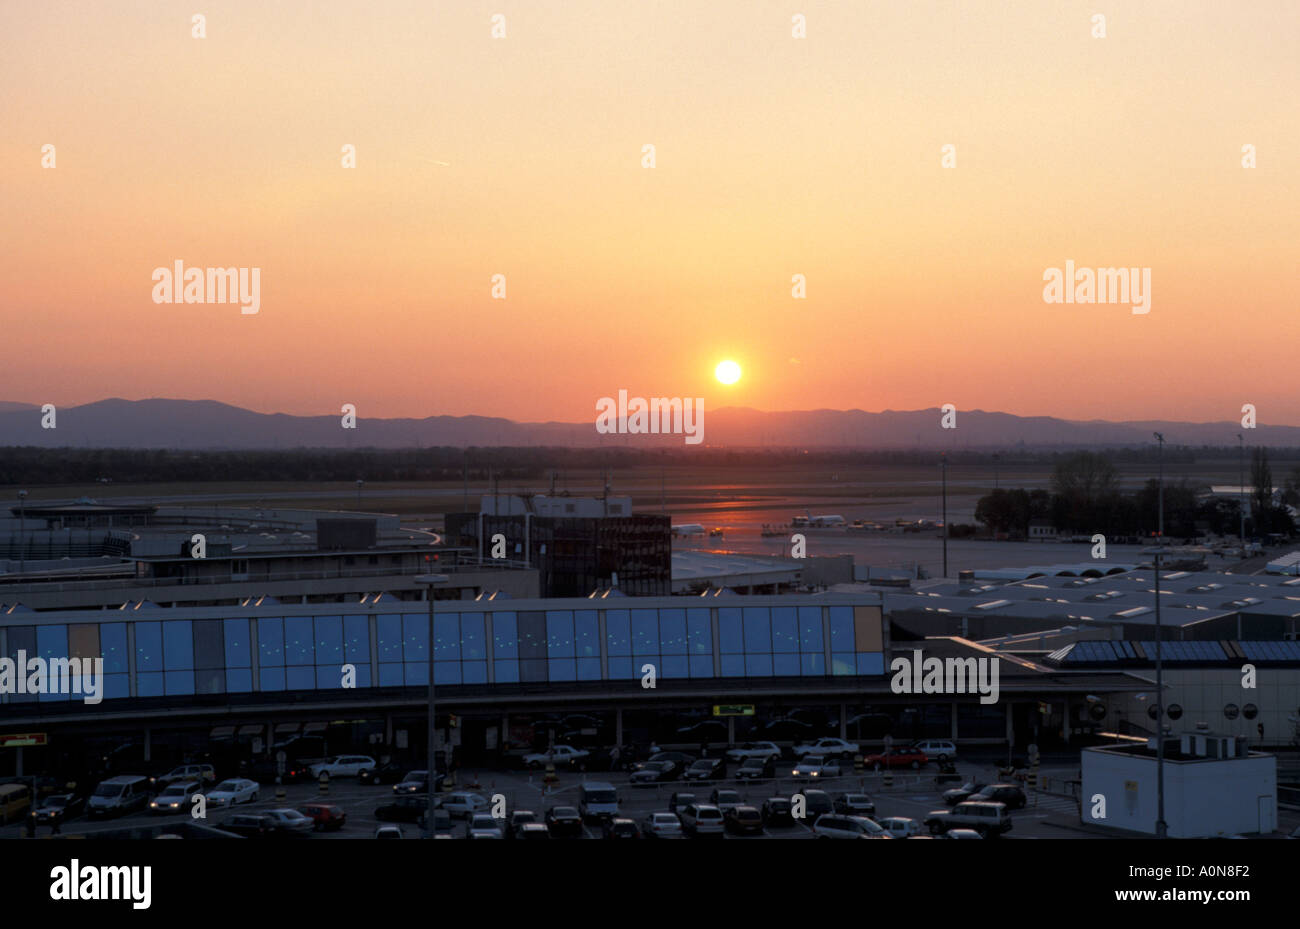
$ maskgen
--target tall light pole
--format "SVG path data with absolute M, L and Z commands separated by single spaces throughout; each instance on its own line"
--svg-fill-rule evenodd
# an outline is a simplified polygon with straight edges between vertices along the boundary
M 25 490 L 18 490 L 17 495 L 19 500 L 20 518 L 19 553 L 20 568 L 19 575 L 24 574 L 25 564 L 25 498 L 28 492 Z
M 431 839 L 435 836 L 434 815 L 435 810 L 436 762 L 435 680 L 434 671 L 435 645 L 434 628 L 435 604 L 434 589 L 436 585 L 447 583 L 450 579 L 448 575 L 439 574 L 417 575 L 415 581 L 425 586 L 428 609 L 428 733 L 428 751 L 426 831 L 426 838 Z
M 1242 558 L 1246 558 L 1244 529 L 1246 497 L 1244 489 L 1244 435 L 1239 432 L 1239 515 L 1240 519 L 1239 530 L 1239 536 Z
M 1158 515 L 1158 533 L 1154 561 L 1155 630 L 1157 687 L 1157 794 L 1158 806 L 1156 826 L 1156 838 L 1161 839 L 1167 838 L 1167 826 L 1164 807 L 1164 719 L 1162 657 L 1162 636 L 1160 590 L 1160 558 L 1163 546 L 1163 452 L 1164 436 L 1156 431 L 1155 436 L 1159 444 Z
M 995 473 L 995 490 L 999 488 L 999 478 L 998 474 L 999 456 L 996 452 L 992 457 L 994 463 Z
M 943 576 L 946 580 L 948 576 L 948 557 L 947 552 L 948 530 L 948 525 L 946 515 L 946 474 L 947 468 L 946 453 L 941 458 L 942 482 L 942 502 L 943 538 Z
M 360 510 L 361 504 L 361 493 L 364 482 L 361 478 L 356 479 L 357 497 L 357 504 L 358 510 Z

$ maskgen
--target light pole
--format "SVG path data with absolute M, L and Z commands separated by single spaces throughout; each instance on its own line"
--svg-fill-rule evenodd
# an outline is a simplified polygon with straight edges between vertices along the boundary
M 17 495 L 19 500 L 20 516 L 19 557 L 20 566 L 19 575 L 23 574 L 25 567 L 25 498 L 28 492 L 25 490 L 18 490 Z
M 434 669 L 435 646 L 434 627 L 435 605 L 434 586 L 447 583 L 450 579 L 447 575 L 440 574 L 416 575 L 416 582 L 425 586 L 428 605 L 428 624 L 429 628 L 428 649 L 428 751 L 426 831 L 426 838 L 433 839 L 435 834 L 434 817 L 435 806 L 436 750 L 435 684 Z
M 999 455 L 995 453 L 992 457 L 994 463 L 995 473 L 995 490 L 999 488 L 999 474 L 998 470 L 999 462 Z
M 948 557 L 947 553 L 948 527 L 946 515 L 946 474 L 947 468 L 946 453 L 941 458 L 942 482 L 942 509 L 943 531 L 943 576 L 946 580 L 948 576 Z
M 1244 435 L 1239 433 L 1239 515 L 1240 519 L 1239 530 L 1239 538 L 1241 550 L 1241 557 L 1245 559 L 1245 545 L 1244 526 L 1246 497 L 1244 489 Z
M 1155 630 L 1157 687 L 1157 794 L 1158 806 L 1156 826 L 1156 838 L 1161 839 L 1167 838 L 1167 827 L 1164 810 L 1164 720 L 1162 658 L 1162 636 L 1160 590 L 1160 560 L 1163 544 L 1163 452 L 1164 436 L 1156 431 L 1155 436 L 1159 444 L 1158 515 L 1158 532 L 1154 560 Z
M 357 497 L 357 504 L 358 510 L 360 510 L 361 504 L 361 493 L 364 482 L 361 478 L 356 479 Z

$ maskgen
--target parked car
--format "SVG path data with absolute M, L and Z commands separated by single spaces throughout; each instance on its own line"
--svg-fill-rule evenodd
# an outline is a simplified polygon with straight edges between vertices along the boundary
M 546 824 L 541 822 L 524 823 L 518 830 L 517 838 L 522 840 L 535 839 L 548 839 L 552 838 L 551 832 Z
M 895 838 L 908 838 L 920 834 L 921 826 L 916 820 L 906 817 L 888 817 L 877 820 L 879 825 Z
M 86 799 L 73 793 L 50 795 L 29 811 L 28 816 L 38 825 L 43 825 L 66 822 L 85 812 Z
M 155 791 L 160 791 L 172 783 L 181 782 L 197 781 L 204 784 L 214 783 L 216 779 L 214 767 L 210 764 L 188 764 L 175 767 L 164 773 L 150 778 L 150 788 Z
M 303 761 L 286 761 L 283 774 L 279 773 L 279 763 L 273 758 L 263 758 L 248 764 L 241 764 L 239 769 L 241 777 L 268 784 L 292 784 L 312 781 L 311 765 Z
M 374 759 L 368 756 L 354 755 L 339 755 L 328 760 L 311 766 L 311 770 L 313 778 L 319 778 L 322 773 L 327 773 L 331 778 L 340 777 L 358 777 L 362 769 L 377 767 Z
M 985 789 L 988 785 L 974 781 L 968 781 L 959 787 L 950 789 L 943 792 L 942 799 L 948 806 L 954 806 L 958 803 L 966 800 Z
M 792 768 L 791 775 L 796 778 L 817 778 L 838 777 L 842 774 L 839 763 L 828 756 L 812 755 L 806 755 Z
M 1005 804 L 1008 810 L 1017 809 L 1023 809 L 1027 803 L 1027 798 L 1025 792 L 1020 786 L 1014 784 L 996 783 L 985 787 L 969 797 L 968 800 L 999 802 Z
M 404 778 L 405 767 L 394 762 L 390 762 L 371 768 L 362 768 L 358 773 L 358 782 L 363 785 L 395 784 L 401 782 Z
M 847 740 L 836 738 L 820 738 L 812 742 L 808 742 L 795 745 L 792 751 L 796 758 L 801 758 L 807 755 L 816 755 L 845 760 L 850 760 L 860 752 L 860 746 Z
M 298 807 L 298 811 L 312 820 L 315 829 L 323 831 L 336 831 L 342 828 L 346 822 L 346 814 L 342 807 L 335 803 L 317 802 L 310 802 Z
M 669 810 L 675 813 L 680 813 L 683 808 L 692 803 L 696 802 L 696 794 L 689 792 L 674 792 L 670 797 L 668 805 Z
M 724 832 L 724 821 L 722 811 L 712 804 L 690 803 L 678 813 L 684 832 L 688 835 L 694 837 L 715 835 L 721 837 Z
M 629 782 L 634 785 L 646 786 L 664 782 L 674 779 L 680 774 L 680 770 L 676 763 L 669 761 L 661 761 L 659 762 L 648 762 L 639 764 L 629 777 Z
M 695 760 L 683 774 L 683 779 L 687 781 L 707 781 L 718 780 L 725 776 L 725 763 L 723 757 L 711 757 Z
M 681 823 L 676 813 L 670 812 L 652 812 L 647 815 L 641 824 L 642 835 L 647 838 L 681 838 L 683 834 Z
M 504 838 L 501 826 L 501 821 L 486 813 L 475 813 L 470 818 L 468 825 L 468 839 L 500 839 Z
M 474 814 L 488 810 L 490 805 L 488 800 L 479 794 L 466 791 L 454 791 L 447 794 L 443 799 L 441 805 L 453 818 L 468 818 Z
M 948 740 L 931 739 L 914 742 L 911 748 L 940 763 L 951 761 L 957 759 L 957 749 L 954 743 Z
M 171 783 L 167 786 L 155 797 L 149 803 L 149 812 L 158 814 L 169 813 L 189 812 L 193 806 L 191 798 L 196 794 L 200 793 L 202 785 L 197 781 Z
M 605 782 L 587 782 L 579 785 L 579 811 L 584 821 L 599 820 L 617 815 L 619 811 L 619 801 L 616 790 L 612 784 Z
M 818 839 L 877 839 L 892 838 L 890 834 L 869 817 L 832 814 L 826 814 L 819 817 L 813 825 L 812 831 Z
M 917 769 L 928 763 L 928 757 L 923 753 L 909 747 L 891 749 L 864 757 L 864 765 L 868 768 L 878 771 L 884 768 L 890 768 L 909 767 L 913 769 Z
M 845 793 L 834 800 L 834 812 L 841 814 L 873 817 L 876 810 L 875 804 L 866 793 Z
M 765 825 L 787 826 L 795 824 L 792 815 L 792 804 L 789 799 L 782 797 L 772 797 L 764 801 L 761 808 L 761 814 Z
M 429 788 L 428 769 L 413 770 L 406 774 L 404 778 L 393 786 L 392 790 L 395 795 L 402 794 L 427 794 Z
M 834 812 L 834 806 L 830 796 L 826 791 L 818 789 L 807 789 L 794 797 L 802 795 L 804 799 L 804 811 L 807 822 L 814 822 L 820 815 Z M 792 797 L 792 801 L 796 798 Z
M 242 803 L 255 802 L 259 796 L 260 785 L 256 782 L 248 779 L 237 778 L 223 781 L 205 794 L 209 807 L 219 807 L 232 806 Z
M 229 816 L 219 824 L 218 829 L 248 838 L 269 837 L 272 833 L 268 817 L 261 813 L 243 813 Z
M 730 832 L 737 834 L 749 834 L 762 833 L 764 822 L 761 812 L 751 805 L 743 804 L 731 807 L 724 812 L 724 827 Z
M 374 830 L 373 838 L 378 839 L 400 839 L 404 837 L 402 830 L 399 826 L 391 825 L 380 825 Z
M 776 756 L 756 756 L 745 759 L 736 771 L 735 777 L 740 780 L 753 779 L 768 779 L 776 777 L 776 766 L 777 760 Z
M 266 811 L 264 815 L 268 821 L 269 832 L 285 836 L 300 836 L 309 835 L 315 828 L 315 822 L 295 809 L 281 808 Z
M 602 839 L 641 839 L 642 835 L 634 820 L 624 817 L 613 817 L 604 821 L 602 829 Z
M 545 822 L 551 834 L 556 837 L 581 835 L 583 831 L 582 819 L 576 807 L 569 806 L 557 806 L 549 809 L 545 815 Z
M 556 745 L 546 751 L 528 754 L 523 757 L 523 762 L 526 767 L 540 768 L 552 763 L 555 767 L 571 766 L 580 763 L 590 755 L 588 751 L 567 745 Z
M 980 839 L 986 837 L 978 831 L 973 829 L 963 828 L 949 829 L 942 837 L 950 839 Z
M 643 762 L 638 762 L 633 765 L 633 769 L 644 763 L 664 761 L 670 761 L 676 764 L 679 770 L 683 771 L 696 761 L 696 756 L 687 753 L 676 751 L 659 751 L 652 754 Z
M 510 839 L 517 838 L 522 827 L 527 824 L 540 822 L 536 812 L 528 810 L 516 810 L 507 817 L 505 832 L 505 838 Z
M 710 804 L 717 807 L 724 813 L 729 809 L 741 804 L 744 802 L 739 792 L 733 789 L 720 787 L 713 789 L 710 795 Z
M 764 760 L 781 758 L 781 750 L 774 742 L 763 741 L 761 742 L 747 742 L 726 752 L 726 758 L 736 762 L 742 762 L 752 759 Z
M 390 802 L 381 805 L 374 810 L 374 817 L 379 820 L 399 822 L 418 823 L 421 817 L 427 814 L 428 808 L 428 795 L 417 795 L 403 794 L 391 798 Z M 449 816 L 451 811 L 447 810 Z
M 963 801 L 950 810 L 934 810 L 927 814 L 924 823 L 932 834 L 940 834 L 956 828 L 973 828 L 983 836 L 997 836 L 1012 829 L 1012 822 L 1004 804 L 1000 803 L 976 801 Z

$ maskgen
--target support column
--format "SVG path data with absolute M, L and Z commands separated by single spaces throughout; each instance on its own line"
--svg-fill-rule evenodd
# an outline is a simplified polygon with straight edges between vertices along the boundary
M 1010 751 L 1014 743 L 1014 732 L 1012 706 L 1012 702 L 1007 702 L 1006 707 L 1006 739 L 1008 743 L 1008 750 Z
M 728 747 L 731 747 L 735 745 L 735 716 L 727 716 L 728 742 Z
M 1062 731 L 1063 739 L 1064 744 L 1068 746 L 1070 742 L 1070 737 L 1072 725 L 1071 708 L 1069 698 L 1067 694 L 1064 698 L 1064 711 Z
M 24 772 L 23 767 L 23 759 L 24 751 L 22 746 L 16 746 L 15 775 L 18 776 L 23 776 Z M 33 798 L 33 807 L 35 804 L 35 798 Z M 24 669 L 21 673 L 26 673 Z
M 839 738 L 843 740 L 847 740 L 847 704 L 841 702 L 839 716 Z
M 143 760 L 146 762 L 152 761 L 151 753 L 152 731 L 150 728 L 145 728 L 144 733 Z
M 955 700 L 951 706 L 951 725 L 950 738 L 955 744 L 958 738 L 958 706 Z
M 621 748 L 623 744 L 623 720 L 622 709 L 620 708 L 615 710 L 615 744 Z

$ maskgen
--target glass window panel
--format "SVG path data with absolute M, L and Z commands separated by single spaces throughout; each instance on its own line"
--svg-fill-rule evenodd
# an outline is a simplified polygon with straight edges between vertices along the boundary
M 545 659 L 547 654 L 547 638 L 545 614 L 539 611 L 530 611 L 517 613 L 519 649 L 519 659 Z M 523 680 L 530 680 L 525 674 Z
M 659 626 L 660 650 L 663 655 L 687 655 L 686 612 L 680 609 L 661 609 L 659 613 Z
M 128 698 L 130 694 L 129 674 L 124 673 L 104 674 L 104 699 L 119 699 Z
M 127 653 L 127 635 L 125 623 L 106 623 L 100 625 L 100 639 L 104 662 L 104 673 L 125 673 L 129 671 Z
M 606 610 L 606 631 L 608 647 L 607 654 L 611 656 L 629 656 L 631 652 L 630 619 L 629 610 Z
M 711 655 L 713 651 L 713 646 L 710 611 L 702 608 L 694 608 L 687 611 L 688 623 L 689 651 L 691 655 Z
M 548 643 L 548 656 L 552 658 L 569 657 L 574 656 L 573 617 L 572 613 L 568 611 L 547 611 L 546 616 Z M 572 676 L 564 680 L 574 680 Z
M 380 615 L 376 617 L 379 659 L 380 663 L 391 662 L 400 662 L 403 657 L 402 642 L 401 615 Z M 388 686 L 383 684 L 381 678 L 381 686 Z
M 773 656 L 773 673 L 777 676 L 800 676 L 800 656 L 797 654 L 781 654 L 779 653 Z
M 824 636 L 822 622 L 822 609 L 818 607 L 798 607 L 798 614 L 800 637 L 800 651 L 807 653 L 824 653 Z
M 547 678 L 547 659 L 520 659 L 520 678 L 522 682 L 545 682 Z
M 747 654 L 745 660 L 745 671 L 747 676 L 759 676 L 768 677 L 772 676 L 772 656 L 769 654 Z
M 461 653 L 460 630 L 460 620 L 458 612 L 448 614 L 435 614 L 435 661 L 446 661 L 459 660 Z M 502 648 L 498 630 L 497 649 Z M 513 623 L 511 618 L 511 628 Z
M 190 670 L 164 672 L 165 695 L 191 695 L 195 693 L 195 685 L 194 672 Z M 164 641 L 167 635 L 164 630 Z
M 435 661 L 435 685 L 459 685 L 462 681 L 460 661 Z
M 315 670 L 316 674 L 315 688 L 319 690 L 342 689 L 341 663 L 337 665 L 318 665 Z
M 693 655 L 690 656 L 690 674 L 692 678 L 712 678 L 714 673 L 712 656 L 708 655 Z
M 686 679 L 689 675 L 688 657 L 680 655 L 678 656 L 665 656 L 661 659 L 660 676 L 669 679 Z
M 884 675 L 884 657 L 882 653 L 857 653 L 857 673 L 860 675 Z
M 406 686 L 415 686 L 428 687 L 428 667 L 427 660 L 424 662 L 405 662 L 405 682 Z
M 68 658 L 90 659 L 102 657 L 99 642 L 99 625 L 94 623 L 68 625 Z
M 53 658 L 68 658 L 68 627 L 64 624 L 54 624 L 36 627 L 36 652 L 39 657 L 47 661 Z
M 633 673 L 633 666 L 631 657 L 612 657 L 608 659 L 609 679 L 614 680 L 622 680 L 632 678 L 638 676 Z
M 194 666 L 192 623 L 187 620 L 174 620 L 162 622 L 164 661 L 164 671 L 192 670 Z
M 197 620 L 192 623 L 194 664 L 196 669 L 220 669 L 225 667 L 223 624 L 221 620 Z M 204 691 L 201 685 L 196 685 L 196 690 L 200 693 L 221 691 Z
M 831 607 L 829 611 L 830 615 L 831 647 L 833 652 L 849 652 L 855 650 L 853 609 L 849 607 Z
M 428 612 L 424 614 L 403 614 L 404 660 L 408 662 L 422 663 L 427 664 L 429 658 L 428 649 Z
M 463 683 L 467 685 L 476 684 L 485 684 L 487 681 L 487 664 L 486 660 L 462 661 L 462 671 Z
M 361 615 L 345 616 L 344 625 L 345 651 L 346 660 L 350 663 L 364 663 L 368 664 L 370 657 L 369 621 L 367 616 Z
M 574 634 L 576 655 L 580 658 L 600 658 L 599 631 L 597 612 L 593 610 L 581 610 L 574 613 Z
M 852 653 L 832 653 L 832 675 L 854 675 L 856 672 L 856 656 Z
M 826 675 L 824 654 L 818 653 L 804 652 L 801 656 L 801 671 L 803 676 L 822 676 Z
M 164 696 L 163 672 L 149 672 L 137 674 L 137 696 L 142 697 Z
M 404 669 L 402 663 L 391 662 L 379 664 L 379 686 L 384 687 L 404 686 Z
M 225 672 L 223 668 L 210 668 L 193 671 L 195 694 L 218 694 L 224 692 Z
M 135 664 L 137 674 L 144 673 L 161 672 L 163 667 L 161 623 L 155 622 L 137 622 L 134 624 L 136 657 Z M 161 693 L 161 678 L 158 687 Z
M 659 651 L 658 615 L 656 610 L 642 609 L 631 610 L 631 626 L 633 654 L 637 656 L 657 655 Z
M 23 659 L 25 661 L 36 655 L 35 626 L 13 626 L 8 628 L 8 657 L 17 663 L 19 657 L 18 652 L 24 652 Z M 7 698 L 9 703 L 25 703 L 36 702 L 36 695 L 24 694 L 9 694 Z
M 312 690 L 315 685 L 315 667 L 286 667 L 286 690 Z
M 796 612 L 795 607 L 776 607 L 771 610 L 772 634 L 772 651 L 779 653 L 798 653 L 799 645 Z
M 226 674 L 226 689 L 228 693 L 246 693 L 252 691 L 252 674 L 251 669 L 227 669 Z
M 718 610 L 719 622 L 720 643 L 722 654 L 739 653 L 743 651 L 742 611 L 738 608 L 723 608 Z
M 589 680 L 601 680 L 601 670 L 599 658 L 577 658 L 577 668 L 578 680 L 588 681 Z
M 226 664 L 227 668 L 251 668 L 251 656 L 249 620 L 245 618 L 237 618 L 222 620 Z M 229 681 L 228 677 L 227 682 L 229 691 Z
M 462 659 L 486 659 L 485 627 L 483 615 L 479 613 L 462 613 L 461 618 L 461 627 Z M 486 662 L 482 663 L 484 678 L 483 683 L 486 679 Z M 471 683 L 467 670 L 465 676 L 465 683 Z
M 745 672 L 744 661 L 744 656 L 741 654 L 734 654 L 728 655 L 724 654 L 721 658 L 721 673 L 723 677 L 743 677 Z
M 259 650 L 259 659 L 260 667 L 282 667 L 284 663 L 283 638 L 283 624 L 281 618 L 260 618 L 257 623 L 257 631 Z M 137 645 L 140 638 L 137 631 Z
M 517 659 L 498 659 L 495 662 L 494 672 L 496 683 L 518 683 L 520 678 L 519 663 Z
M 343 618 L 339 616 L 316 616 L 314 620 L 315 636 L 315 661 L 318 666 L 341 666 L 344 662 L 344 647 Z
M 770 653 L 772 649 L 770 612 L 767 607 L 761 608 L 744 608 L 745 651 L 749 653 Z
M 306 666 L 315 664 L 314 651 L 314 633 L 312 616 L 300 617 L 286 617 L 284 621 L 285 655 L 287 666 Z

